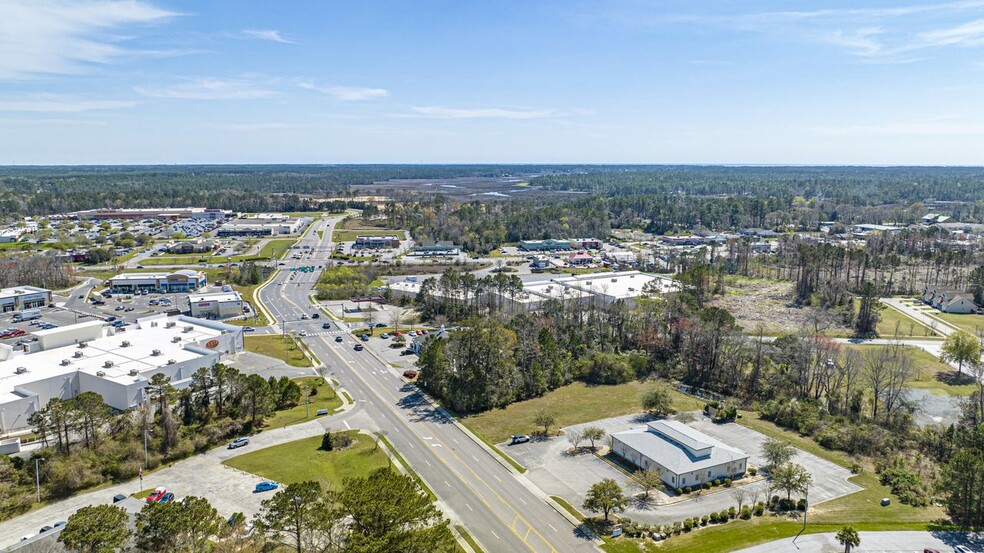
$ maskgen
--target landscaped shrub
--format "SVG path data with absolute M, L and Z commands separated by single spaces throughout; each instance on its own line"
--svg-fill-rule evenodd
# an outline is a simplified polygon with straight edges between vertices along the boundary
M 685 494 L 689 494 L 692 492 L 692 488 L 689 486 L 685 486 L 683 490 Z
M 734 519 L 736 517 L 737 511 L 735 506 L 731 506 L 728 510 L 728 515 L 730 519 Z
M 709 489 L 711 488 L 711 484 L 709 482 L 705 482 L 702 484 L 702 488 L 705 489 Z
M 742 507 L 740 514 L 740 518 L 747 520 L 751 518 L 753 510 L 748 504 Z
M 807 506 L 806 500 L 802 498 L 797 501 L 796 505 L 796 509 L 800 511 L 805 511 Z
M 693 528 L 693 523 L 691 519 L 686 519 L 683 523 L 683 530 L 686 532 L 690 532 Z
M 722 523 L 726 522 L 730 519 L 728 511 L 724 510 L 722 510 L 719 514 L 719 519 Z
M 765 507 L 763 503 L 759 502 L 755 507 L 753 512 L 755 516 L 762 516 L 764 513 Z
M 682 495 L 683 493 L 683 489 L 679 487 L 675 488 L 676 495 Z
M 790 511 L 796 508 L 796 501 L 792 499 L 782 498 L 778 500 L 775 510 L 782 512 Z
M 717 479 L 713 480 L 713 485 L 715 486 L 719 486 L 721 485 L 721 481 L 720 479 Z
M 678 534 L 681 532 L 682 524 L 678 521 L 673 523 L 672 532 L 674 534 Z
M 719 516 L 717 512 L 711 512 L 708 518 L 710 522 L 714 524 L 718 523 L 719 521 Z
M 725 478 L 723 482 L 723 485 L 726 487 L 731 487 L 732 483 L 732 480 L 729 478 Z
M 755 467 L 748 467 L 748 474 L 753 477 L 757 475 L 757 468 Z
M 707 525 L 709 521 L 709 515 L 705 515 L 701 517 L 700 522 L 700 526 L 705 526 Z

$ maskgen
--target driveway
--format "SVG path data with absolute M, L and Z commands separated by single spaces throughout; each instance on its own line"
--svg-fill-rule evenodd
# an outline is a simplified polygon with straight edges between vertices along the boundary
M 914 307 L 912 298 L 881 298 L 881 302 L 903 313 L 909 317 L 927 326 L 945 337 L 959 329 L 952 325 L 937 318 L 933 317 Z
M 549 495 L 561 496 L 577 508 L 583 503 L 587 489 L 592 484 L 605 478 L 615 479 L 629 494 L 640 491 L 631 478 L 605 461 L 590 454 L 570 455 L 566 452 L 571 446 L 565 436 L 513 446 L 502 444 L 497 445 L 528 469 L 527 478 Z M 631 503 L 624 515 L 641 522 L 665 524 L 726 509 L 737 504 L 730 489 L 721 488 L 683 501 L 671 502 L 661 493 L 653 494 L 654 500 L 647 503 L 639 501 Z M 817 504 L 863 489 L 847 480 L 851 475 L 848 470 L 807 452 L 799 450 L 793 461 L 804 466 L 813 477 L 813 485 L 810 489 L 811 504 Z M 695 413 L 695 420 L 688 425 L 724 443 L 749 453 L 749 465 L 761 467 L 766 464 L 760 453 L 767 436 L 736 424 L 716 424 L 701 414 Z M 647 419 L 639 414 L 611 418 L 565 428 L 565 432 L 584 429 L 589 426 L 602 427 L 608 435 L 643 425 Z M 760 500 L 765 500 L 768 484 L 764 479 L 740 486 L 752 497 L 757 492 Z
M 925 547 L 944 552 L 952 551 L 955 545 L 965 545 L 978 552 L 984 547 L 984 540 L 978 535 L 959 532 L 940 532 L 902 531 L 900 532 L 859 532 L 860 546 L 851 550 L 855 553 L 921 553 Z M 837 542 L 834 533 L 801 535 L 793 544 L 793 538 L 786 538 L 740 550 L 735 553 L 826 553 L 843 551 L 844 547 Z

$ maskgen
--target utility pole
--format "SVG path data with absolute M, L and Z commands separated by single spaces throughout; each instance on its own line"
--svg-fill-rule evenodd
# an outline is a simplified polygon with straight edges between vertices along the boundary
M 37 498 L 37 502 L 40 503 L 40 482 L 39 463 L 47 460 L 44 458 L 35 458 L 35 468 L 36 482 Z
M 809 504 L 808 499 L 809 485 L 807 485 L 804 497 L 804 504 L 803 525 L 801 529 L 793 539 L 792 542 L 794 545 L 799 536 L 805 532 L 807 523 L 807 516 Z

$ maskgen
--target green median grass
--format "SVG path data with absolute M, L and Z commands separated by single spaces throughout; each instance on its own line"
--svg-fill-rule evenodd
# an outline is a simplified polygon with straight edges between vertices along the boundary
M 264 426 L 271 428 L 283 427 L 308 421 L 320 417 L 315 414 L 320 409 L 328 409 L 329 415 L 339 411 L 343 403 L 341 398 L 322 377 L 313 376 L 291 379 L 301 387 L 302 395 L 299 405 L 292 408 L 276 412 L 265 419 Z M 317 394 L 312 397 L 309 393 L 312 388 L 317 390 Z M 308 400 L 306 406 L 304 400 Z
M 366 477 L 375 470 L 390 466 L 390 460 L 372 436 L 360 434 L 355 430 L 342 432 L 353 437 L 355 444 L 345 450 L 321 451 L 322 436 L 316 436 L 258 450 L 226 460 L 223 464 L 258 476 L 262 478 L 287 484 L 305 481 L 318 481 L 326 488 L 340 486 L 344 478 Z
M 264 336 L 246 336 L 244 339 L 244 346 L 247 351 L 283 360 L 285 357 L 285 345 L 286 343 L 287 364 L 296 367 L 312 367 L 311 363 L 300 348 L 295 340 L 292 336 L 274 335 L 266 335 Z
M 336 230 L 333 232 L 332 239 L 333 242 L 354 242 L 358 236 L 381 236 L 396 235 L 402 241 L 404 238 L 404 232 L 401 230 L 387 230 L 383 229 L 379 230 L 374 229 L 370 230 Z

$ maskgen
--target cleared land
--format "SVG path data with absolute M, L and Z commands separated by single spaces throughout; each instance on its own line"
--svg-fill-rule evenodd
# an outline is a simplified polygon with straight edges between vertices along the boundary
M 278 359 L 284 359 L 286 346 L 287 362 L 290 366 L 299 367 L 312 367 L 311 363 L 300 348 L 292 336 L 274 335 L 268 335 L 264 336 L 246 336 L 244 339 L 245 350 Z
M 364 229 L 366 230 L 336 230 L 333 232 L 332 239 L 333 242 L 351 242 L 355 241 L 357 236 L 380 236 L 395 235 L 402 240 L 405 238 L 404 231 L 399 230 Z
M 909 348 L 912 353 L 915 371 L 914 377 L 905 384 L 909 387 L 914 388 L 929 389 L 939 393 L 954 396 L 968 396 L 974 391 L 975 387 L 969 377 L 958 377 L 956 370 L 950 365 L 942 362 L 936 357 L 922 349 L 913 347 Z M 882 345 L 864 345 L 848 344 L 844 346 L 844 352 L 848 349 L 856 350 L 863 355 L 889 347 Z
M 579 381 L 549 392 L 541 397 L 512 404 L 503 409 L 498 409 L 462 418 L 461 422 L 475 433 L 491 443 L 497 443 L 507 440 L 512 434 L 531 434 L 539 428 L 532 421 L 538 411 L 545 410 L 554 415 L 556 421 L 554 429 L 620 415 L 641 412 L 640 395 L 645 388 L 654 384 L 635 381 L 618 385 L 589 385 Z M 679 411 L 701 410 L 704 403 L 698 399 L 673 391 L 674 407 Z
M 322 377 L 313 376 L 291 379 L 301 387 L 302 395 L 299 405 L 289 409 L 275 412 L 265 420 L 265 427 L 276 428 L 301 423 L 318 417 L 315 412 L 320 409 L 328 409 L 330 415 L 338 411 L 343 403 L 341 399 L 328 383 Z M 309 395 L 312 389 L 318 390 L 316 395 Z
M 371 436 L 360 434 L 356 430 L 344 431 L 355 440 L 354 445 L 343 450 L 321 451 L 322 436 L 317 436 L 266 448 L 229 459 L 222 464 L 260 476 L 266 479 L 287 484 L 304 481 L 318 481 L 326 488 L 340 486 L 344 478 L 365 477 L 375 470 L 389 466 L 390 460 Z

